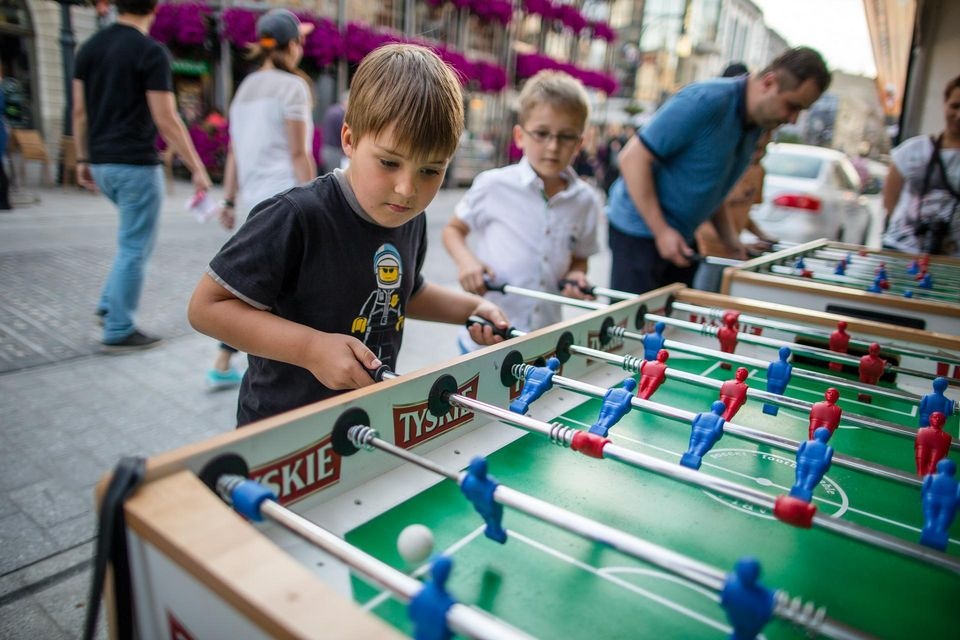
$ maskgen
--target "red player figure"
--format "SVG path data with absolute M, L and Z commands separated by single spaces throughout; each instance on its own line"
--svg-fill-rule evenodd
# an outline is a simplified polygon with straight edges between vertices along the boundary
M 942 412 L 933 412 L 930 416 L 930 426 L 918 429 L 915 441 L 915 457 L 917 474 L 922 477 L 936 472 L 937 463 L 947 455 L 953 438 L 942 429 L 946 419 Z
M 660 349 L 657 353 L 656 360 L 651 360 L 643 361 L 641 368 L 641 374 L 640 383 L 637 395 L 642 399 L 649 399 L 662 383 L 665 380 L 667 367 L 666 362 L 669 356 L 668 350 Z
M 836 330 L 830 334 L 829 341 L 829 347 L 831 351 L 846 354 L 848 351 L 849 342 L 851 337 L 846 331 L 848 325 L 846 321 L 838 321 Z M 831 370 L 838 371 L 842 370 L 842 364 L 838 362 L 830 362 L 828 366 Z
M 739 317 L 739 312 L 731 311 L 726 311 L 723 315 L 722 319 L 724 326 L 718 329 L 717 336 L 720 343 L 720 350 L 725 353 L 733 353 L 737 344 L 737 335 L 738 333 L 737 324 Z M 731 365 L 723 361 L 720 366 L 725 369 L 730 369 Z
M 739 367 L 735 373 L 735 378 L 727 381 L 722 384 L 720 388 L 720 395 L 719 399 L 724 403 L 726 409 L 722 417 L 727 421 L 731 421 L 740 408 L 745 402 L 747 397 L 748 385 L 744 382 L 748 375 L 748 370 L 743 367 Z
M 879 357 L 880 347 L 878 343 L 871 343 L 868 349 L 868 353 L 860 359 L 859 372 L 859 378 L 861 382 L 868 384 L 877 384 L 885 369 L 887 361 Z M 867 394 L 862 393 L 857 395 L 859 400 L 865 402 L 871 402 L 871 397 Z
M 826 390 L 824 396 L 825 400 L 815 403 L 812 407 L 809 416 L 809 423 L 808 436 L 810 440 L 814 439 L 814 435 L 817 428 L 824 427 L 830 431 L 831 436 L 837 428 L 842 414 L 842 409 L 836 405 L 840 395 L 837 389 L 831 387 Z

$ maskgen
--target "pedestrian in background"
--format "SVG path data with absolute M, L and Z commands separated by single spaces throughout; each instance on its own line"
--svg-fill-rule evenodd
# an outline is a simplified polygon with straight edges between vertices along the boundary
M 155 17 L 157 0 L 117 0 L 117 22 L 99 31 L 82 45 L 77 53 L 73 86 L 73 124 L 78 184 L 92 190 L 98 189 L 117 206 L 119 213 L 118 248 L 95 313 L 103 320 L 103 343 L 105 352 L 117 352 L 148 348 L 157 344 L 160 339 L 143 333 L 135 326 L 134 317 L 139 305 L 146 267 L 154 246 L 164 190 L 164 175 L 156 145 L 157 131 L 191 171 L 193 185 L 199 195 L 210 187 L 210 179 L 177 112 L 173 91 L 170 54 L 164 46 L 146 35 Z
M 649 123 L 625 145 L 619 156 L 621 176 L 611 188 L 608 211 L 610 248 L 612 253 L 611 288 L 640 293 L 675 282 L 691 285 L 696 267 L 690 261 L 696 227 L 716 213 L 715 224 L 721 239 L 734 255 L 744 256 L 743 248 L 719 205 L 745 170 L 763 131 L 795 120 L 800 112 L 814 103 L 829 85 L 831 77 L 820 54 L 803 46 L 783 53 L 761 72 L 747 76 L 709 80 L 688 85 L 663 105 Z
M 345 112 L 348 105 L 349 91 L 345 91 L 337 102 L 329 106 L 325 111 L 321 124 L 322 130 L 323 145 L 322 149 L 323 171 L 328 172 L 341 167 L 345 158 L 341 143 L 341 130 L 343 126 Z
M 944 92 L 944 130 L 937 136 L 916 136 L 905 141 L 891 152 L 892 161 L 883 191 L 883 201 L 886 209 L 888 225 L 883 236 L 883 248 L 912 253 L 922 252 L 955 256 L 960 256 L 960 150 L 960 75 L 947 82 Z
M 577 176 L 570 164 L 581 149 L 589 114 L 589 100 L 581 82 L 560 71 L 541 71 L 526 81 L 519 95 L 519 123 L 513 127 L 513 139 L 524 155 L 518 163 L 480 173 L 457 206 L 443 233 L 444 246 L 459 267 L 459 283 L 468 292 L 483 295 L 503 308 L 517 328 L 526 332 L 560 321 L 560 307 L 527 298 L 486 292 L 485 279 L 546 291 L 560 292 L 571 297 L 584 298 L 581 287 L 586 287 L 587 258 L 597 252 L 596 226 L 602 206 L 597 191 Z M 463 353 L 478 348 L 464 328 L 457 341 Z M 475 239 L 473 250 L 467 245 L 468 235 Z
M 0 210 L 11 210 L 12 208 L 9 198 L 9 180 L 5 169 L 6 153 L 8 141 L 8 133 L 5 115 L 6 101 L 4 92 L 0 89 Z M 2 64 L 0 64 L 0 84 L 2 84 L 3 74 Z
M 220 223 L 227 229 L 233 229 L 239 218 L 241 223 L 256 204 L 299 184 L 304 184 L 316 177 L 316 167 L 312 156 L 313 124 L 312 117 L 313 99 L 309 84 L 298 66 L 302 59 L 304 39 L 315 27 L 309 23 L 303 23 L 289 10 L 275 9 L 261 16 L 257 23 L 257 41 L 248 47 L 247 58 L 260 64 L 258 69 L 242 81 L 232 101 L 229 112 L 230 141 L 224 176 L 224 197 L 219 214 Z M 240 385 L 242 375 L 230 362 L 237 350 L 222 342 L 213 365 L 206 375 L 208 387 L 216 389 Z

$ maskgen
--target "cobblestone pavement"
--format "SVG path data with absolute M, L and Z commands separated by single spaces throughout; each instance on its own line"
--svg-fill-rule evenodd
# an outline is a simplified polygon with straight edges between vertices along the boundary
M 144 330 L 167 338 L 158 349 L 113 357 L 99 354 L 99 332 L 92 313 L 113 254 L 117 216 L 105 198 L 73 189 L 35 189 L 39 202 L 0 214 L 0 638 L 79 638 L 86 609 L 94 534 L 93 485 L 124 455 L 154 455 L 234 428 L 236 391 L 207 392 L 202 380 L 216 350 L 215 342 L 192 331 L 184 317 L 188 299 L 207 262 L 229 235 L 215 224 L 199 224 L 183 211 L 190 185 L 178 182 L 165 204 L 157 247 L 149 267 L 138 322 Z M 407 325 L 400 373 L 455 356 L 455 326 L 410 321 Z M 456 286 L 456 270 L 440 244 L 439 232 L 462 191 L 443 191 L 428 210 L 430 249 L 424 272 L 429 281 Z M 598 284 L 605 284 L 607 258 L 603 255 L 590 262 Z

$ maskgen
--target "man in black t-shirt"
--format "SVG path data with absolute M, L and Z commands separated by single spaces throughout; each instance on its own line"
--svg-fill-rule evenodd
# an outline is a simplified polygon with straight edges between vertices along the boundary
M 164 189 L 164 177 L 155 142 L 158 131 L 191 171 L 193 184 L 198 193 L 210 188 L 210 179 L 176 110 L 172 86 L 170 55 L 164 47 L 146 35 L 155 16 L 156 0 L 117 0 L 117 23 L 100 31 L 83 44 L 77 54 L 73 84 L 73 126 L 77 157 L 77 182 L 86 188 L 103 192 L 119 209 L 118 250 L 102 292 L 97 311 L 104 324 L 103 339 L 104 350 L 116 352 L 148 348 L 157 344 L 160 339 L 143 334 L 135 327 L 134 318 L 142 289 L 145 268 L 154 245 Z

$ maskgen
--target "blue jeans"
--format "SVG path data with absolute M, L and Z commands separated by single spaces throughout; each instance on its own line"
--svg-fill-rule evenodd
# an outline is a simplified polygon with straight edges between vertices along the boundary
M 118 247 L 111 270 L 104 285 L 98 307 L 100 311 L 105 312 L 103 342 L 107 344 L 120 342 L 135 331 L 134 315 L 138 307 L 143 284 L 146 265 L 155 244 L 158 222 L 163 198 L 164 180 L 162 165 L 97 164 L 91 167 L 94 179 L 101 192 L 119 208 Z

